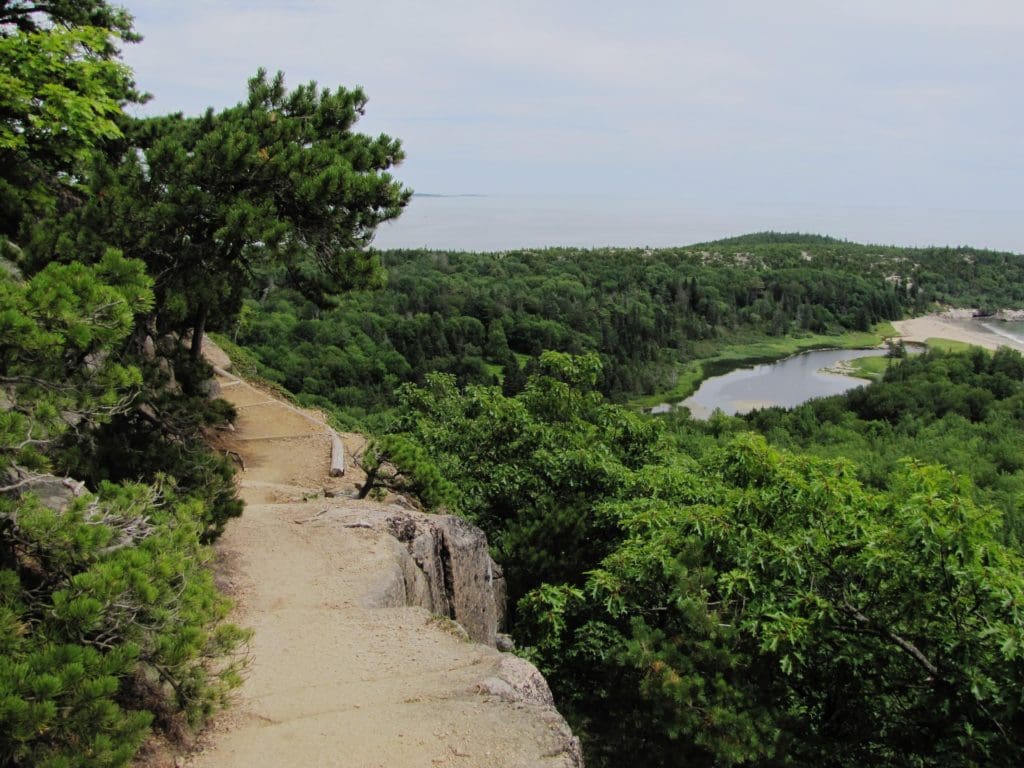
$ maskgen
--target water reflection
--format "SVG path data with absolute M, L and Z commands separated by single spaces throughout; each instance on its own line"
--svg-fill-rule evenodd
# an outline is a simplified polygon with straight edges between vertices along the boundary
M 694 418 L 705 419 L 717 408 L 730 415 L 746 413 L 755 409 L 776 406 L 793 407 L 813 398 L 841 394 L 851 389 L 868 384 L 867 380 L 846 375 L 831 370 L 843 362 L 867 356 L 884 356 L 887 350 L 879 348 L 845 350 L 833 349 L 804 352 L 776 362 L 736 370 L 726 374 L 706 379 L 694 394 L 678 404 L 689 408 Z M 652 413 L 665 413 L 674 406 L 667 403 L 652 409 Z

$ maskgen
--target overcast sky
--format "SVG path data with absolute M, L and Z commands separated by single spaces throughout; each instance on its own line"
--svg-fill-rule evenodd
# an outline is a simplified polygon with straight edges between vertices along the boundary
M 144 40 L 124 52 L 142 87 L 156 95 L 146 112 L 196 112 L 209 105 L 223 107 L 242 100 L 246 79 L 260 66 L 284 72 L 292 85 L 313 79 L 326 86 L 363 86 L 371 99 L 361 129 L 401 137 L 408 157 L 396 174 L 418 192 L 445 193 L 595 195 L 1015 211 L 1024 208 L 1024 3 L 1019 0 L 710 0 L 627 2 L 564 0 L 411 0 L 401 1 L 126 0 Z

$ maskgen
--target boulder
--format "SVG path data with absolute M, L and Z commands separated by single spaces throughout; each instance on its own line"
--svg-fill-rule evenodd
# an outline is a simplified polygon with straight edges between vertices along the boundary
M 490 556 L 486 537 L 480 529 L 461 518 L 449 515 L 432 515 L 394 505 L 366 505 L 342 517 L 346 525 L 377 530 L 388 534 L 396 540 L 396 566 L 366 600 L 369 604 L 382 606 L 415 605 L 458 622 L 474 641 L 495 647 L 498 632 L 505 618 L 506 589 L 502 570 Z
M 170 360 L 166 357 L 157 357 L 157 366 L 160 372 L 164 375 L 165 379 L 162 389 L 167 392 L 174 394 L 180 394 L 181 388 L 177 380 L 172 366 Z
M 496 674 L 481 681 L 476 687 L 477 693 L 496 697 L 511 703 L 535 708 L 551 730 L 553 745 L 548 753 L 549 757 L 558 758 L 561 765 L 567 768 L 584 768 L 581 744 L 555 706 L 553 697 L 546 681 L 534 665 L 524 659 L 508 654 L 502 654 Z
M 157 339 L 155 344 L 157 356 L 168 357 L 174 354 L 177 350 L 179 345 L 178 338 L 172 334 L 165 334 Z
M 199 393 L 209 399 L 215 399 L 221 396 L 221 384 L 214 378 L 203 380 L 197 387 Z
M 17 265 L 12 261 L 4 257 L 0 257 L 0 271 L 8 275 L 16 281 L 23 281 L 23 276 Z M 4 239 L 3 243 L 6 248 L 14 249 L 14 252 L 20 254 L 20 249 Z
M 18 498 L 26 494 L 34 494 L 41 505 L 56 511 L 62 511 L 68 507 L 74 499 L 85 493 L 84 483 L 67 477 L 63 478 L 48 474 L 27 477 L 12 469 L 5 473 L 0 473 L 0 485 L 9 485 L 16 486 L 6 494 Z

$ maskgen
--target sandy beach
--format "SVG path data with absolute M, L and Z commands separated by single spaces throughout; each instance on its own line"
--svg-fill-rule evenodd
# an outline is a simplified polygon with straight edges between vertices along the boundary
M 1024 344 L 1018 341 L 981 328 L 970 327 L 971 310 L 955 310 L 942 314 L 932 314 L 891 323 L 903 341 L 924 343 L 930 338 L 940 338 L 963 342 L 992 350 L 1005 346 L 1024 352 Z

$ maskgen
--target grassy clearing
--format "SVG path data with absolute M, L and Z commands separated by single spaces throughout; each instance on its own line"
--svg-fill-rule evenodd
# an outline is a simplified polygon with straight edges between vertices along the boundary
M 928 348 L 946 352 L 958 353 L 968 351 L 976 346 L 965 342 L 942 338 L 930 337 L 925 342 Z
M 869 357 L 856 358 L 847 362 L 846 366 L 848 375 L 873 381 L 881 380 L 889 366 L 894 364 L 898 361 L 892 358 L 875 356 Z
M 867 379 L 874 381 L 881 380 L 885 372 L 890 365 L 895 363 L 894 359 L 883 357 L 864 357 L 848 361 L 849 375 Z M 946 352 L 958 353 L 968 351 L 976 346 L 966 342 L 936 337 L 931 337 L 926 339 L 925 345 L 930 349 Z
M 899 336 L 896 330 L 889 321 L 884 321 L 874 325 L 871 333 L 879 335 L 884 339 Z
M 695 344 L 694 352 L 697 359 L 679 365 L 677 381 L 670 389 L 631 399 L 629 405 L 639 408 L 649 408 L 664 402 L 676 402 L 684 399 L 693 393 L 704 379 L 743 367 L 778 360 L 806 350 L 829 348 L 855 349 L 878 347 L 886 338 L 896 335 L 891 323 L 884 322 L 875 325 L 871 331 L 846 333 L 834 335 L 810 334 L 799 336 L 775 337 L 751 335 L 735 335 L 723 344 L 720 340 L 710 340 Z

